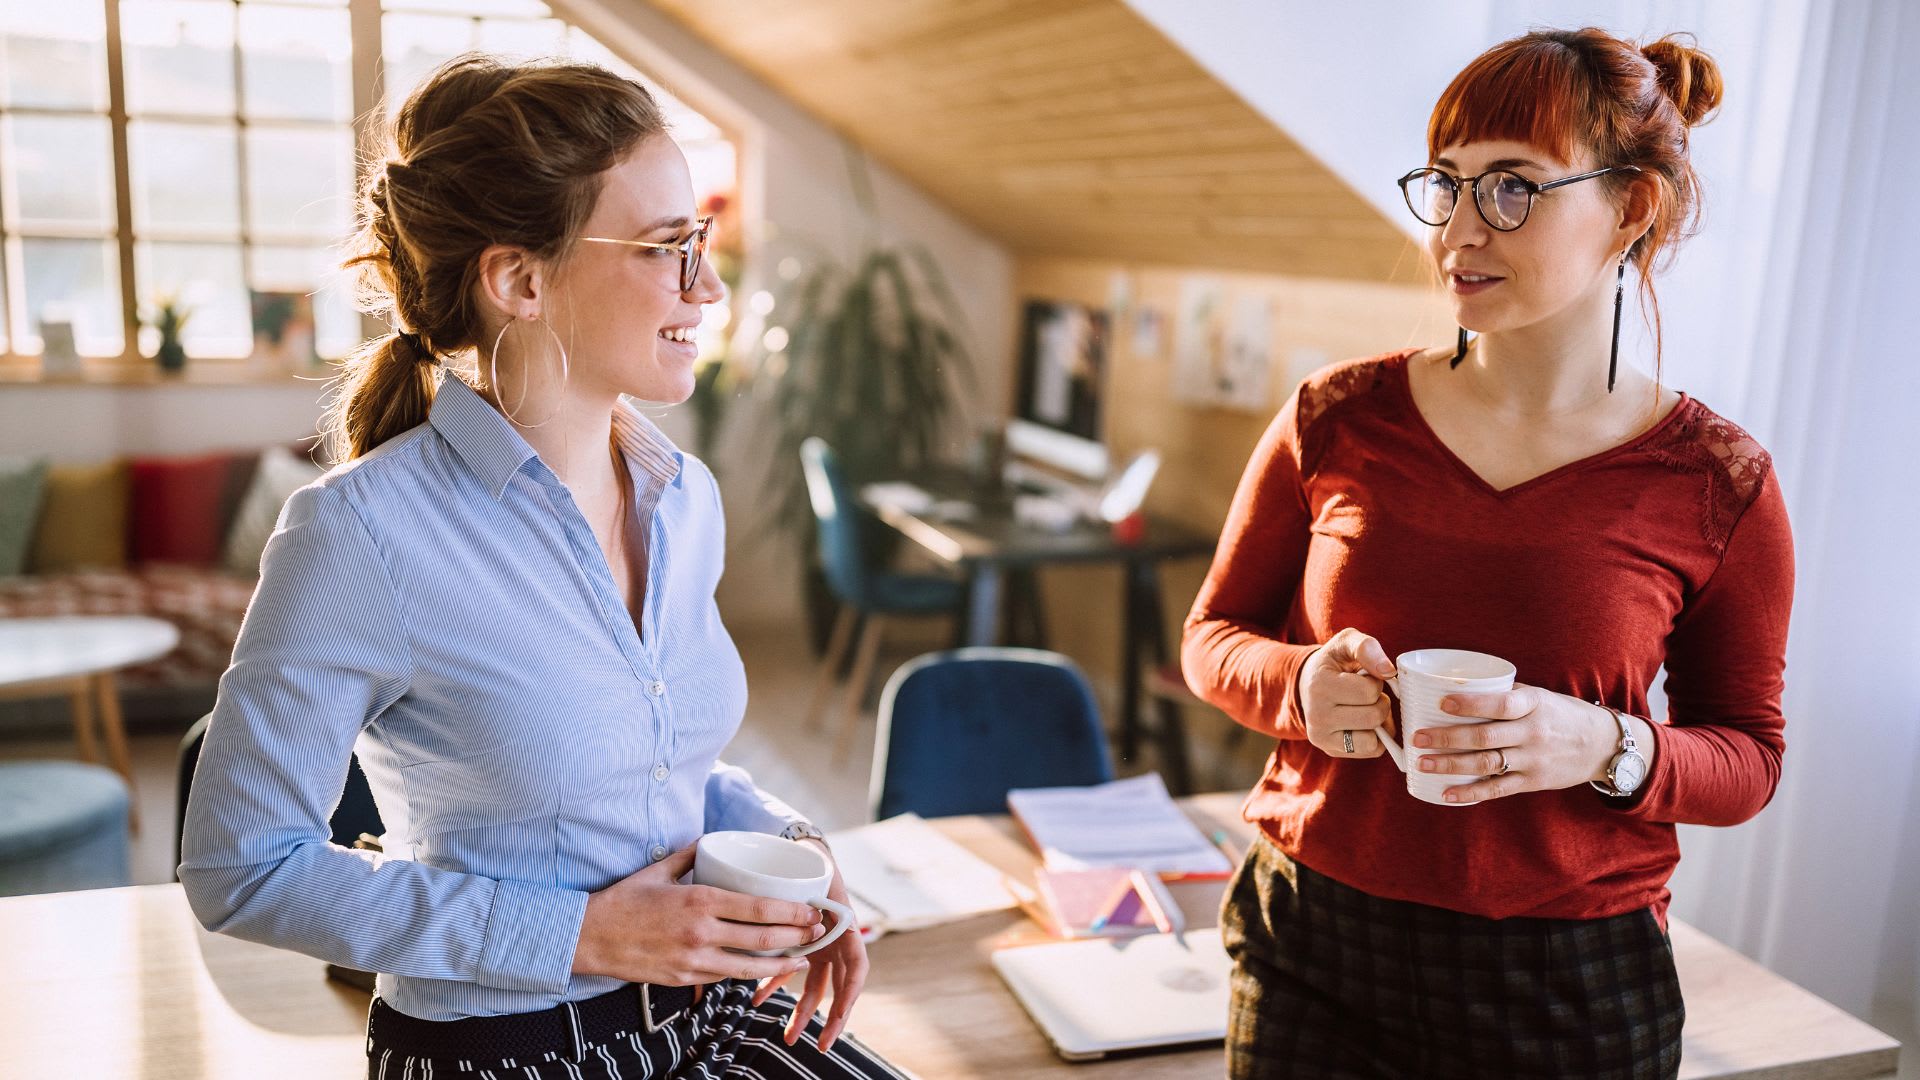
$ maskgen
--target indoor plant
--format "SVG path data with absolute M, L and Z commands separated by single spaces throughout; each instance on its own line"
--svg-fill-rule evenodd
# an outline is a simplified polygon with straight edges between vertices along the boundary
M 176 296 L 168 295 L 158 299 L 148 322 L 160 333 L 160 343 L 154 355 L 163 372 L 178 373 L 184 369 L 187 358 L 180 336 L 193 311 Z
M 950 441 L 964 432 L 964 403 L 975 391 L 971 357 L 962 337 L 964 319 L 935 259 L 919 244 L 881 241 L 870 233 L 850 266 L 818 251 L 805 259 L 775 305 L 777 324 L 759 339 L 756 369 L 771 411 L 761 523 L 782 533 L 806 556 L 808 610 L 816 642 L 824 638 L 832 608 L 817 566 L 815 528 L 800 465 L 799 446 L 808 436 L 819 436 L 833 448 L 853 485 L 887 477 L 910 476 L 938 463 Z M 856 194 L 873 222 L 873 199 L 861 161 L 852 168 Z

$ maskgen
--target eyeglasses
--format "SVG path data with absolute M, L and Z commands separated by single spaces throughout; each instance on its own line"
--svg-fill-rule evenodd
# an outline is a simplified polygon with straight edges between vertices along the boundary
M 581 241 L 615 244 L 652 250 L 658 252 L 678 252 L 681 260 L 679 286 L 682 293 L 692 291 L 714 228 L 714 218 L 709 216 L 697 219 L 695 231 L 682 241 L 670 244 L 601 237 L 581 237 Z
M 1457 194 L 1462 183 L 1471 186 L 1477 211 L 1488 226 L 1500 231 L 1514 231 L 1525 223 L 1536 199 L 1544 192 L 1615 172 L 1639 172 L 1639 167 L 1629 165 L 1604 168 L 1539 184 L 1509 170 L 1491 170 L 1474 177 L 1457 177 L 1437 168 L 1424 168 L 1413 170 L 1398 180 L 1409 208 L 1418 219 L 1431 226 L 1443 226 L 1449 222 L 1457 203 Z

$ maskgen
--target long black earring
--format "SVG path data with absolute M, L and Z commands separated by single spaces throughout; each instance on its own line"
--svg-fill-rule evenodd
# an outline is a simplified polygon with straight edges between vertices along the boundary
M 1613 322 L 1612 342 L 1610 350 L 1608 385 L 1609 394 L 1614 391 L 1617 371 L 1617 364 L 1625 266 L 1627 256 L 1623 252 L 1618 267 Z
M 1468 331 L 1463 327 L 1459 327 L 1458 340 L 1456 353 L 1450 362 L 1450 369 L 1457 368 L 1464 358 L 1468 347 Z

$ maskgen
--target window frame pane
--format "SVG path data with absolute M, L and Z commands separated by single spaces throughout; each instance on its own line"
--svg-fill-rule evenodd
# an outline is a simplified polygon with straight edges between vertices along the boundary
M 160 274 L 151 263 L 177 245 L 237 251 L 244 295 L 216 301 L 230 317 L 237 304 L 247 305 L 250 329 L 257 260 L 278 260 L 283 267 L 303 252 L 329 263 L 352 213 L 287 223 L 283 229 L 259 220 L 252 188 L 272 174 L 250 165 L 249 152 L 258 131 L 349 132 L 348 201 L 373 153 L 378 124 L 367 121 L 384 96 L 394 109 L 406 90 L 388 83 L 389 18 L 410 16 L 443 17 L 465 25 L 452 43 L 478 42 L 488 26 L 552 24 L 557 54 L 603 63 L 661 93 L 652 80 L 582 27 L 537 0 L 80 0 L 99 5 L 102 38 L 75 46 L 96 56 L 87 66 L 98 75 L 86 102 L 14 101 L 0 85 L 0 123 L 37 114 L 105 119 L 111 162 L 111 210 L 100 222 L 22 223 L 12 190 L 0 202 L 0 358 L 17 367 L 37 356 L 37 314 L 29 310 L 28 250 L 48 244 L 99 244 L 102 255 L 94 300 L 84 321 L 97 322 L 105 309 L 97 302 L 118 290 L 119 326 L 90 326 L 79 342 L 83 356 L 95 356 L 117 336 L 123 347 L 109 360 L 114 371 L 150 365 L 142 339 L 152 335 L 141 320 Z M 137 184 L 143 126 L 171 121 L 233 132 L 232 188 L 238 205 L 236 222 L 152 221 Z M 315 51 L 336 74 L 330 95 L 349 99 L 326 107 L 327 118 L 296 103 L 284 108 L 248 100 L 249 22 L 273 10 L 346 16 L 345 62 L 321 47 Z M 217 85 L 197 101 L 158 100 L 152 96 L 152 76 L 181 71 L 179 49 L 157 54 L 174 65 L 151 63 L 166 28 L 167 12 L 185 15 L 213 56 L 208 73 Z M 311 287 L 317 337 L 327 340 L 321 353 L 341 353 L 351 282 L 344 273 L 328 272 Z M 228 358 L 239 338 L 210 350 L 188 324 L 189 351 L 205 364 L 234 370 L 245 358 Z M 714 123 L 694 133 L 696 142 L 723 141 L 733 146 L 735 185 L 747 145 L 727 127 Z M 270 273 L 266 291 L 292 291 L 295 278 Z M 0 155 L 8 190 L 15 184 L 14 155 Z M 146 12 L 162 12 L 157 25 L 138 24 Z M 360 315 L 356 333 L 374 328 L 372 317 Z M 221 268 L 222 289 L 231 290 L 231 267 Z

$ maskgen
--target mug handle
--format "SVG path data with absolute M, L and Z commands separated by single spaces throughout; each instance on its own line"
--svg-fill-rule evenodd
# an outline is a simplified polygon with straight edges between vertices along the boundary
M 1405 773 L 1409 770 L 1404 750 L 1392 735 L 1383 726 L 1375 729 L 1375 733 L 1400 771 Z M 1401 697 L 1397 674 L 1382 681 L 1384 685 L 1391 689 L 1396 699 Z
M 849 907 L 827 897 L 817 897 L 806 902 L 811 906 L 832 913 L 835 917 L 835 926 L 820 938 L 806 945 L 785 949 L 782 954 L 789 957 L 801 957 L 806 956 L 830 944 L 851 926 L 854 918 L 853 913 Z

